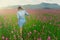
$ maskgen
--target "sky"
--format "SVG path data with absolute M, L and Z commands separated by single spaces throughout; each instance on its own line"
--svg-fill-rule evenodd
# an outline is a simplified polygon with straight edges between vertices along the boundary
M 29 4 L 33 5 L 43 3 L 41 2 L 52 3 L 56 3 L 60 5 L 60 0 L 59 1 L 55 0 L 0 0 L 0 8 L 1 8 L 14 5 L 25 5 Z

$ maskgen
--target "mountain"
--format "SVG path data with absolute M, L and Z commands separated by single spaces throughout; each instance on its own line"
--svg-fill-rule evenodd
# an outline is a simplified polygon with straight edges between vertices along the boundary
M 40 3 L 42 4 L 32 5 L 28 4 L 30 5 L 21 5 L 24 9 L 60 9 L 60 5 L 56 4 L 44 3 Z M 13 6 L 5 7 L 8 8 L 16 8 L 20 5 L 15 5 Z
M 22 7 L 26 8 L 35 9 L 60 9 L 60 5 L 56 4 L 44 3 L 40 3 L 42 4 L 32 5 L 25 5 Z

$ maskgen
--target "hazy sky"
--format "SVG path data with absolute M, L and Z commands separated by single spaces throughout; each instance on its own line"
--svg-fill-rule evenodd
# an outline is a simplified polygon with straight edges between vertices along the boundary
M 5 6 L 17 5 L 22 5 L 33 4 L 31 5 L 40 4 L 42 2 L 53 3 L 55 3 L 60 4 L 60 0 L 0 0 L 0 8 L 7 7 Z

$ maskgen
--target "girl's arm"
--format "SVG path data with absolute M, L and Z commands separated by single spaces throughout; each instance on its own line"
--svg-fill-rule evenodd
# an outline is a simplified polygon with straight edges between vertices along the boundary
M 26 11 L 25 10 L 25 15 L 29 16 L 28 12 Z
M 25 15 L 29 16 L 27 17 L 29 21 L 30 19 L 30 14 L 26 11 L 25 10 Z

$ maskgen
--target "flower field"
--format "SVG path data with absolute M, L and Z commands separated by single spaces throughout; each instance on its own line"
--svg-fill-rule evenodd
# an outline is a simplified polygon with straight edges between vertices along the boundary
M 50 14 L 43 14 L 42 16 L 30 15 L 30 17 L 26 17 L 26 22 L 23 27 L 23 36 L 24 40 L 60 40 L 60 18 L 59 20 L 60 16 L 58 16 Z M 17 15 L 3 15 L 1 16 L 0 17 L 0 40 L 20 40 L 20 32 L 18 24 L 18 20 L 16 16 Z

